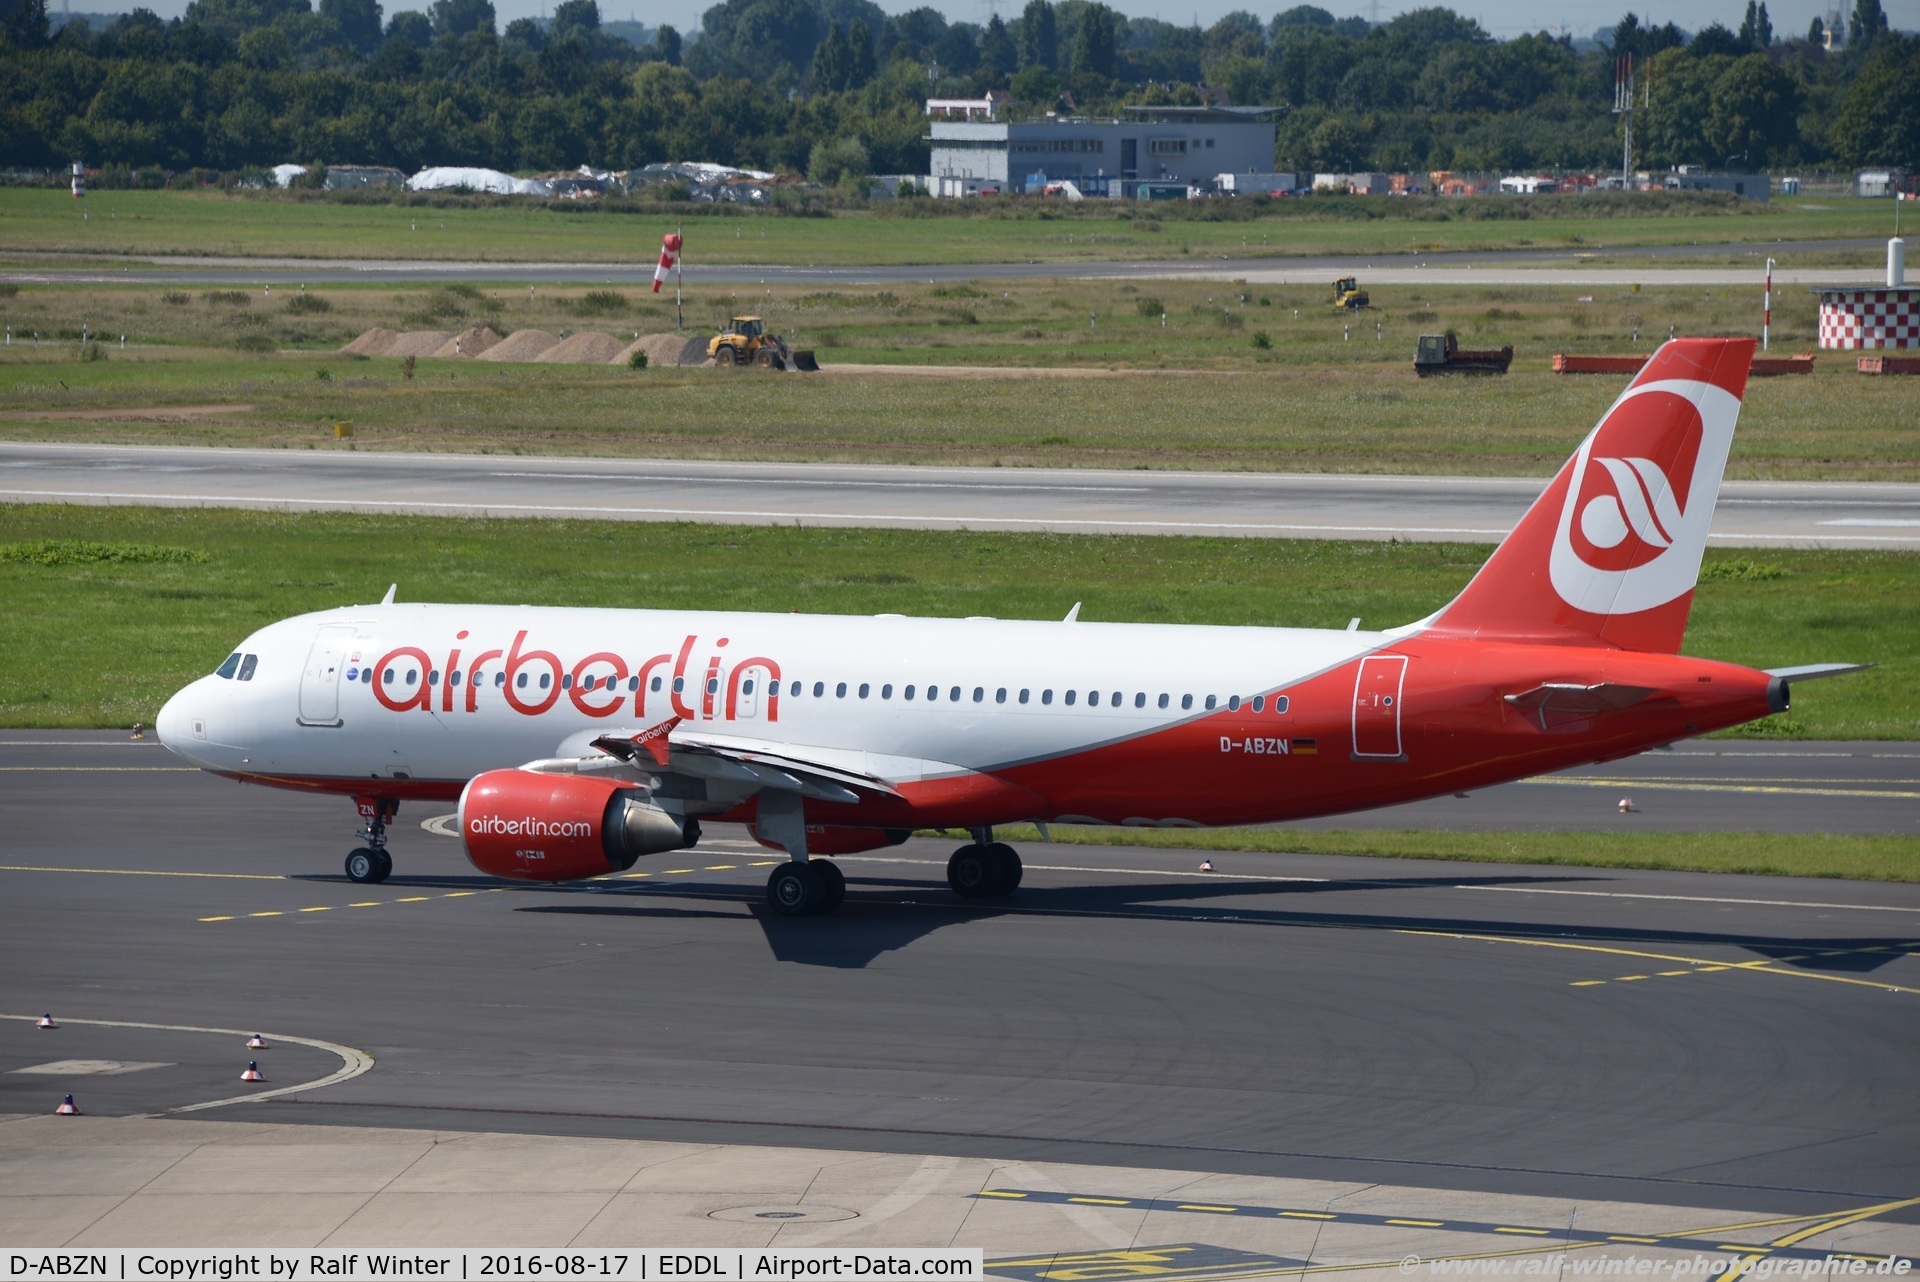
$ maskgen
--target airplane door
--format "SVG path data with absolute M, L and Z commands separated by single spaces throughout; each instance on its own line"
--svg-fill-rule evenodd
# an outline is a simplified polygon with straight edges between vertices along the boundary
M 357 629 L 352 623 L 321 626 L 309 652 L 300 682 L 298 722 L 310 726 L 337 726 L 343 723 L 339 714 L 339 694 L 341 670 Z
M 768 678 L 767 670 L 755 664 L 746 669 L 740 680 L 734 715 L 741 720 L 758 720 L 765 693 L 765 684 Z
M 1362 659 L 1356 680 L 1352 726 L 1354 758 L 1379 760 L 1403 760 L 1400 726 L 1402 694 L 1407 658 L 1399 655 L 1373 655 Z

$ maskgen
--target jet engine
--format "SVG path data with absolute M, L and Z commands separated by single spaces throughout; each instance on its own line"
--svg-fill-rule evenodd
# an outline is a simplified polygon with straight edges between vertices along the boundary
M 464 790 L 457 810 L 461 834 L 470 862 L 483 873 L 511 879 L 550 882 L 588 878 L 631 868 L 639 857 L 695 845 L 700 831 L 696 818 L 672 814 L 655 804 L 644 789 L 616 780 L 568 774 L 552 774 L 520 769 L 501 769 L 477 775 Z

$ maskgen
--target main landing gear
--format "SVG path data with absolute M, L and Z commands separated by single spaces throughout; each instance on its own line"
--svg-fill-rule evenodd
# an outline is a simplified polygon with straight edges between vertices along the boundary
M 810 859 L 804 862 L 788 861 L 774 867 L 767 884 L 768 900 L 774 911 L 784 916 L 800 916 L 832 913 L 840 907 L 845 897 L 846 887 L 844 875 L 834 862 L 822 859 Z
M 990 898 L 1008 895 L 1021 884 L 1023 865 L 1016 851 L 1007 844 L 992 841 L 990 829 L 976 830 L 974 843 L 957 849 L 949 859 L 947 870 L 948 882 L 954 892 L 964 898 Z
M 386 826 L 397 814 L 398 800 L 357 797 L 355 802 L 366 825 L 358 834 L 367 844 L 350 852 L 345 861 L 345 873 L 351 881 L 360 884 L 376 884 L 384 882 L 391 874 L 393 866 L 392 859 L 386 848 Z

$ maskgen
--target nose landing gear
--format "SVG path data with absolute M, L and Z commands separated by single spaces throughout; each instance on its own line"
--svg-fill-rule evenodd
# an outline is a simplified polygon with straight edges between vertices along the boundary
M 366 826 L 358 834 L 367 844 L 350 852 L 345 861 L 345 872 L 350 880 L 359 884 L 376 884 L 384 882 L 392 872 L 392 859 L 386 848 L 386 825 L 397 816 L 398 800 L 362 796 L 354 799 Z

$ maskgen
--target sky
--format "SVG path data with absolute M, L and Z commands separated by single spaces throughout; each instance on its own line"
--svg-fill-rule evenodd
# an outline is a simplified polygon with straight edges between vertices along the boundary
M 1645 5 L 1613 0 L 1603 6 L 1571 0 L 1451 0 L 1451 8 L 1476 20 L 1496 38 L 1505 39 L 1543 28 L 1581 38 L 1614 25 L 1629 9 L 1654 25 L 1670 21 L 1690 32 L 1717 20 L 1730 29 L 1739 27 L 1745 0 L 1653 0 Z M 1246 0 L 1106 0 L 1111 6 L 1131 16 L 1208 25 L 1234 9 L 1246 9 L 1266 19 L 1295 1 L 1253 5 Z M 636 19 L 651 25 L 670 22 L 684 31 L 696 29 L 706 0 L 693 0 L 691 7 L 675 0 L 600 0 L 604 19 Z M 902 12 L 928 2 L 952 20 L 984 23 L 995 11 L 1006 20 L 1017 15 L 1025 0 L 877 0 L 888 12 Z M 1768 0 L 1769 15 L 1777 33 L 1804 34 L 1814 17 L 1825 14 L 1829 0 Z M 1385 20 L 1413 6 L 1401 0 L 1311 0 L 1339 16 L 1355 15 Z M 1882 0 L 1892 27 L 1908 31 L 1920 29 L 1920 0 Z M 550 10 L 552 0 L 494 0 L 499 24 Z M 131 10 L 136 0 L 107 4 L 97 0 L 64 0 L 75 11 Z M 183 14 L 186 0 L 145 0 L 163 18 Z M 426 9 L 430 0 L 382 0 L 387 13 L 406 8 Z M 63 0 L 49 0 L 49 7 L 57 11 Z M 1852 0 L 1844 0 L 1843 11 L 1851 8 Z

